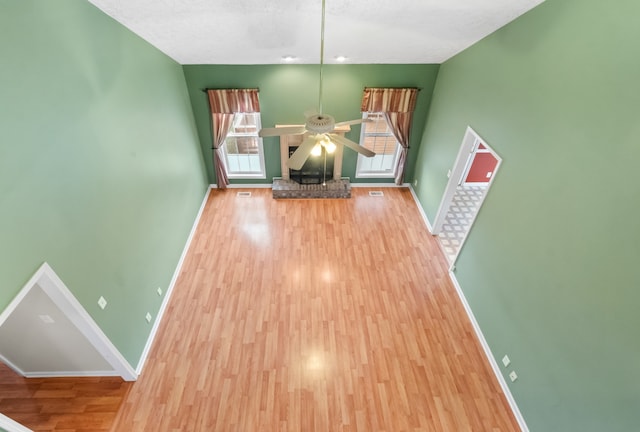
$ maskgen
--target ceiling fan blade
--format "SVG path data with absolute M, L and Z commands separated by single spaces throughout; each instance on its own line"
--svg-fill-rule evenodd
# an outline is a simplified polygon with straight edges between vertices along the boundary
M 316 135 L 305 138 L 304 140 L 291 156 L 288 161 L 287 164 L 290 169 L 296 170 L 300 170 L 308 158 L 310 154 L 317 142 Z
M 258 134 L 261 137 L 266 137 L 288 135 L 295 135 L 302 134 L 306 131 L 304 126 L 291 126 L 289 127 L 265 128 L 261 129 Z
M 337 128 L 343 126 L 359 124 L 368 120 L 366 119 L 354 119 L 356 120 L 352 120 L 340 122 L 336 123 L 335 126 Z
M 341 144 L 361 154 L 366 157 L 371 157 L 376 156 L 374 152 L 340 135 L 336 134 L 327 134 L 334 143 Z

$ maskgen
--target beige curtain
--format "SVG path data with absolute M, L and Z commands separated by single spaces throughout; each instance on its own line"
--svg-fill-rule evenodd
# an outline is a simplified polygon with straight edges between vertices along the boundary
M 399 185 L 403 183 L 409 145 L 412 120 L 412 116 L 416 103 L 419 89 L 415 88 L 365 88 L 362 101 L 361 112 L 383 112 L 386 120 L 394 136 L 401 146 L 400 156 L 397 161 L 396 174 L 395 183 Z
M 219 189 L 226 189 L 229 183 L 225 166 L 222 160 L 224 142 L 232 126 L 235 113 L 247 113 L 260 112 L 258 96 L 258 89 L 207 89 L 212 121 L 213 153 L 213 163 L 216 176 L 216 182 Z

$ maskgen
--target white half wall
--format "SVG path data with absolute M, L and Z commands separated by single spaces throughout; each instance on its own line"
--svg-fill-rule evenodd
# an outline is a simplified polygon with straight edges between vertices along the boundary
M 33 432 L 32 430 L 1 414 L 0 415 L 0 430 L 5 430 L 8 432 Z
M 119 376 L 128 381 L 136 380 L 137 376 L 134 370 L 110 341 L 49 265 L 45 262 L 32 277 L 0 316 L 0 360 L 20 375 L 26 377 L 97 376 Z

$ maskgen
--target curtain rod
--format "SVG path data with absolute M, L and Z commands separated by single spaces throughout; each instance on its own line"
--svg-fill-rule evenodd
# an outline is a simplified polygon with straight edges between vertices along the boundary
M 259 88 L 204 88 L 200 90 L 205 93 L 206 93 L 210 90 L 254 90 L 259 92 Z
M 364 90 L 371 89 L 415 89 L 419 91 L 420 91 L 423 89 L 419 87 L 366 87 L 365 85 Z
M 210 90 L 254 90 L 259 91 L 259 88 L 204 88 L 200 90 L 205 93 L 206 93 Z M 384 88 L 393 89 L 405 89 L 403 88 L 414 89 L 420 91 L 423 89 L 419 87 L 364 87 L 365 90 L 370 89 L 386 89 Z
M 259 91 L 259 88 L 204 88 L 200 90 L 205 93 L 206 93 L 210 90 L 254 90 Z M 405 89 L 403 88 L 414 89 L 420 91 L 423 89 L 419 87 L 364 87 L 365 90 L 370 89 Z

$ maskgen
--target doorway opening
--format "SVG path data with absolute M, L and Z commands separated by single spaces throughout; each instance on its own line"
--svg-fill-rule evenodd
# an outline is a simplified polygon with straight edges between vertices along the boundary
M 450 265 L 453 266 L 476 218 L 502 160 L 491 148 L 472 128 L 468 126 L 453 167 L 449 174 L 449 180 L 438 210 L 433 227 L 433 234 L 437 236 Z

